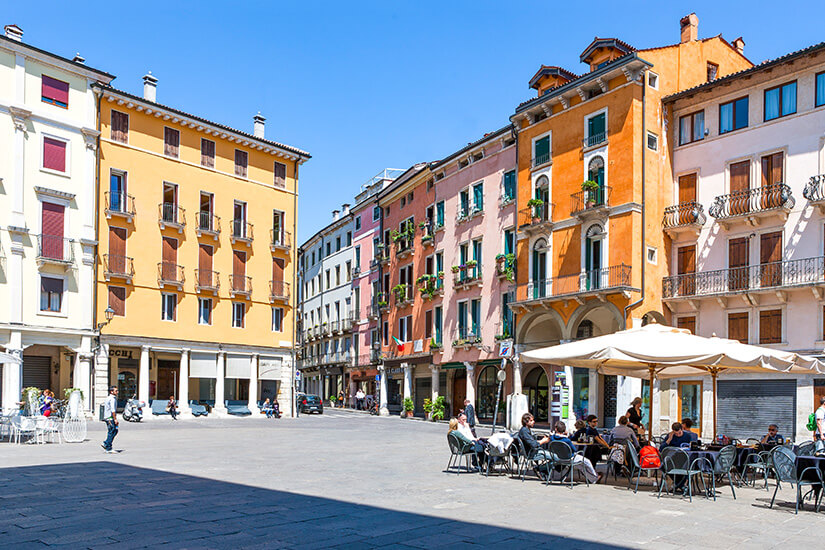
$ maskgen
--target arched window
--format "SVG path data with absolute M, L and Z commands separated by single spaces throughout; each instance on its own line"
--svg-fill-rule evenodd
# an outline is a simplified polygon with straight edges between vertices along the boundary
M 543 175 L 536 180 L 535 187 L 535 196 L 534 198 L 542 202 L 542 204 L 533 208 L 533 217 L 538 218 L 542 221 L 549 221 L 551 209 L 550 204 L 549 179 Z
M 492 420 L 494 412 L 497 386 L 496 374 L 497 368 L 493 366 L 487 366 L 480 373 L 477 384 L 476 413 L 479 419 Z
M 528 407 L 530 412 L 534 417 L 537 422 L 547 422 L 549 410 L 548 394 L 548 380 L 543 368 L 536 367 L 529 372 L 524 381 L 523 390 L 528 397 Z
M 584 270 L 586 273 L 585 283 L 588 291 L 602 287 L 602 279 L 609 274 L 602 272 L 603 264 L 602 259 L 604 251 L 603 249 L 604 239 L 604 230 L 602 226 L 598 224 L 594 224 L 588 228 L 585 234 L 585 261 Z
M 586 319 L 581 322 L 577 328 L 576 335 L 576 339 L 580 339 L 589 338 L 593 336 L 593 324 L 591 320 Z
M 591 180 L 597 183 L 600 187 L 604 187 L 604 169 L 605 165 L 604 160 L 601 156 L 594 156 L 590 161 L 588 165 L 588 180 Z
M 538 239 L 534 245 L 532 255 L 532 299 L 542 298 L 547 295 L 547 289 L 549 281 L 547 275 L 547 242 L 543 239 Z

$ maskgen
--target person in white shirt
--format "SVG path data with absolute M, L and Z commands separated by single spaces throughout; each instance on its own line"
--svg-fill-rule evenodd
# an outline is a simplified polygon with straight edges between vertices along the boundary
M 825 440 L 825 396 L 820 397 L 820 407 L 815 411 L 816 429 L 814 440 Z
M 476 437 L 473 433 L 468 423 L 466 414 L 462 413 L 457 417 L 458 423 L 457 432 L 465 439 L 472 443 L 475 454 L 472 458 L 474 466 L 478 468 L 479 460 L 483 461 L 484 457 L 484 446 Z
M 364 404 L 365 394 L 362 389 L 359 388 L 356 393 L 355 395 L 356 399 L 356 406 L 357 410 L 363 410 L 364 408 Z
M 109 394 L 104 401 L 104 408 L 103 417 L 107 427 L 107 437 L 102 446 L 106 452 L 114 452 L 112 448 L 114 439 L 118 432 L 118 423 L 116 415 L 118 388 L 112 385 L 109 389 Z

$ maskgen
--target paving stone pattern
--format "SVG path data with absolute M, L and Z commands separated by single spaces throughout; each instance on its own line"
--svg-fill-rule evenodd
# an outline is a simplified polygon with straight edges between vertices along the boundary
M 286 419 L 158 419 L 139 425 L 124 423 L 114 445 L 122 453 L 105 455 L 99 445 L 105 434 L 101 423 L 91 423 L 88 441 L 80 444 L 16 445 L 0 441 L 0 547 L 134 548 L 147 547 L 188 548 L 460 548 L 486 546 L 576 548 L 616 547 L 697 548 L 820 546 L 825 528 L 825 512 L 816 515 L 809 506 L 796 517 L 792 509 L 793 490 L 783 486 L 773 511 L 767 508 L 771 494 L 762 489 L 741 488 L 734 501 L 727 487 L 722 488 L 716 502 L 702 498 L 655 497 L 648 485 L 635 496 L 622 481 L 604 485 L 546 486 L 530 476 L 524 482 L 509 477 L 443 473 L 448 457 L 444 425 L 330 410 L 323 415 Z

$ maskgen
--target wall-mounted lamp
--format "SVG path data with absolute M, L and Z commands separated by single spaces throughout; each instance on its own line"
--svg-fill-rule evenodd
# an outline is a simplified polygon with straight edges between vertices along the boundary
M 114 316 L 115 312 L 111 306 L 108 306 L 104 312 L 106 322 L 98 323 L 97 328 L 98 332 L 104 327 L 110 323 Z

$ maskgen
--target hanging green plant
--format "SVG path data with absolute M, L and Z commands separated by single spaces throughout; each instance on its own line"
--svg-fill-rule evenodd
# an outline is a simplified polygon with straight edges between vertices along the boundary
M 451 269 L 453 273 L 457 273 L 461 270 L 461 266 L 455 265 L 451 267 Z
M 533 208 L 540 207 L 544 205 L 544 201 L 540 199 L 534 198 L 533 198 L 529 200 L 528 199 L 527 206 Z
M 592 180 L 587 180 L 582 183 L 582 190 L 588 192 L 597 192 L 601 189 L 600 185 L 596 182 Z

